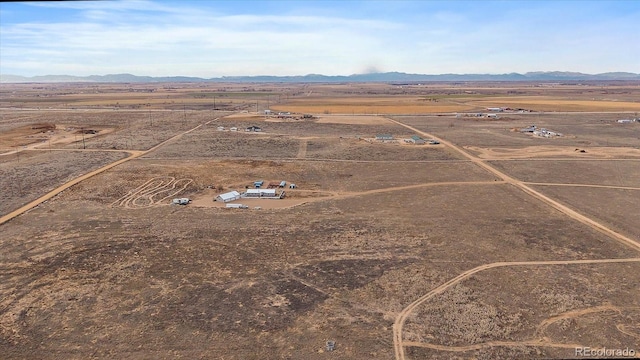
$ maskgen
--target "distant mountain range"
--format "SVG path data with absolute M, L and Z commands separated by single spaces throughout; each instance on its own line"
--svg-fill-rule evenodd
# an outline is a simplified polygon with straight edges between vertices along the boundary
M 451 81 L 575 81 L 640 80 L 640 74 L 625 72 L 612 72 L 597 74 L 587 74 L 576 72 L 528 72 L 524 74 L 515 73 L 501 74 L 441 74 L 437 75 L 411 74 L 400 72 L 393 72 L 362 74 L 356 74 L 345 76 L 331 76 L 316 74 L 293 76 L 229 76 L 214 78 L 206 78 L 179 76 L 161 77 L 139 76 L 128 74 L 117 74 L 82 76 L 60 75 L 51 75 L 28 77 L 13 75 L 0 75 L 0 83 L 67 83 L 72 82 L 95 83 L 131 83 L 168 82 L 236 82 L 255 83 L 259 82 L 290 83 L 330 83 L 353 82 L 380 82 L 395 83 L 400 82 L 405 83 Z

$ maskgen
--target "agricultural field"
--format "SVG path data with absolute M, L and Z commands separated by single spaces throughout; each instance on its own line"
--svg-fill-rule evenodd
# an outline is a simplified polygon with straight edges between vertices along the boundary
M 541 359 L 574 357 L 576 347 L 640 350 L 640 208 L 640 123 L 618 124 L 617 119 L 635 117 L 640 86 L 634 83 L 573 85 L 500 83 L 372 84 L 265 84 L 170 83 L 164 84 L 6 84 L 0 92 L 0 186 L 5 201 L 0 207 L 0 349 L 3 359 L 165 358 L 286 359 Z M 242 209 L 228 209 L 215 196 L 232 190 L 244 192 L 260 179 L 283 198 L 242 198 L 231 203 L 248 205 Z M 562 137 L 542 138 L 518 130 L 533 124 L 563 133 Z M 496 106 L 524 107 L 526 112 L 502 112 L 497 119 L 474 116 Z M 403 141 L 415 136 L 441 143 L 418 145 Z M 190 198 L 186 206 L 171 204 L 174 198 Z M 379 134 L 390 134 L 393 140 L 375 140 Z M 333 351 L 326 348 L 327 341 L 336 341 Z M 244 131 L 254 125 L 262 131 Z

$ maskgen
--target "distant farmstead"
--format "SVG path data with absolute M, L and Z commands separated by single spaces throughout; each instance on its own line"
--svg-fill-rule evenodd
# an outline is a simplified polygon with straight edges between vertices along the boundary
M 416 135 L 412 135 L 410 139 L 408 139 L 408 142 L 415 144 L 421 145 L 426 143 L 426 140 L 425 140 L 420 137 Z
M 393 136 L 390 134 L 380 134 L 376 135 L 375 139 L 379 141 L 389 141 L 393 140 Z
M 263 130 L 260 127 L 256 126 L 250 126 L 245 129 L 246 132 L 260 132 Z

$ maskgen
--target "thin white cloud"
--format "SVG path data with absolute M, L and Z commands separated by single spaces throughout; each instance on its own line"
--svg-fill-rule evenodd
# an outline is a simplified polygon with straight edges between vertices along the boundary
M 382 13 L 367 17 L 354 12 L 312 12 L 304 8 L 305 2 L 291 4 L 295 9 L 286 13 L 259 13 L 247 11 L 224 12 L 212 1 L 199 8 L 198 2 L 177 6 L 169 3 L 146 1 L 65 2 L 26 3 L 25 6 L 73 11 L 74 17 L 0 23 L 0 72 L 30 75 L 66 72 L 81 75 L 115 72 L 130 72 L 142 75 L 190 75 L 194 76 L 251 75 L 263 74 L 288 75 L 312 73 L 349 74 L 363 71 L 368 68 L 421 73 L 476 72 L 498 73 L 503 72 L 566 69 L 591 72 L 617 68 L 621 71 L 640 71 L 640 49 L 631 40 L 638 31 L 633 28 L 638 11 L 623 16 L 581 19 L 589 10 L 570 16 L 551 12 L 553 5 L 524 3 L 522 10 L 510 2 L 504 11 L 487 14 L 461 10 L 458 2 L 448 9 L 430 9 L 444 5 L 430 3 L 427 10 L 395 17 Z M 404 12 L 421 3 L 401 3 Z M 622 60 L 611 54 L 615 49 L 626 57 Z M 367 4 L 375 9 L 385 3 L 376 3 Z

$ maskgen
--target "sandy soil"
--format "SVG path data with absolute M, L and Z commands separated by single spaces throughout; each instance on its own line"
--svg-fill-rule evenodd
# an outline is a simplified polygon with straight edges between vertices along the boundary
M 530 146 L 519 148 L 506 148 L 502 147 L 486 148 L 471 146 L 463 147 L 476 153 L 479 158 L 490 160 L 519 159 L 555 157 L 585 158 L 600 159 L 608 159 L 620 157 L 630 158 L 640 158 L 640 149 L 620 147 L 595 147 L 581 148 L 561 146 L 538 145 L 540 146 Z
M 281 199 L 263 199 L 243 198 L 229 203 L 248 205 L 252 210 L 256 207 L 260 207 L 263 209 L 278 209 L 289 208 L 298 205 L 307 203 L 312 201 L 316 201 L 326 199 L 326 197 L 301 197 L 293 195 L 292 197 Z M 227 204 L 213 200 L 221 192 L 214 189 L 208 189 L 201 191 L 192 197 L 189 206 L 212 208 L 225 208 Z M 296 190 L 285 190 L 286 194 L 296 193 Z
M 222 97 L 220 84 L 173 84 L 45 85 L 20 85 L 15 94 L 3 87 L 0 92 L 0 132 L 31 122 L 94 124 L 121 129 L 86 144 L 95 151 L 26 151 L 18 156 L 0 157 L 0 181 L 16 195 L 27 191 L 20 180 L 29 177 L 31 189 L 43 189 L 63 183 L 71 166 L 87 167 L 117 154 L 96 149 L 150 149 L 149 158 L 130 152 L 132 159 L 77 183 L 0 226 L 0 357 L 11 359 L 157 358 L 284 359 L 389 359 L 405 352 L 413 359 L 510 359 L 567 358 L 566 345 L 629 347 L 637 345 L 640 316 L 638 264 L 621 260 L 638 256 L 628 237 L 638 238 L 638 189 L 595 188 L 603 184 L 636 184 L 638 156 L 625 153 L 639 142 L 639 127 L 614 125 L 616 117 L 630 114 L 530 114 L 490 121 L 473 121 L 450 114 L 406 117 L 410 126 L 344 117 L 339 123 L 307 121 L 267 123 L 245 111 L 235 118 L 215 120 L 211 96 Z M 321 111 L 334 103 L 347 114 L 361 110 L 365 119 L 384 107 L 397 112 L 432 111 L 450 106 L 469 107 L 468 102 L 544 95 L 558 100 L 579 99 L 613 103 L 612 98 L 634 102 L 640 92 L 640 83 L 606 88 L 601 85 L 534 87 L 508 84 L 431 84 L 402 87 L 385 84 L 289 85 L 238 84 L 228 90 L 228 102 L 244 99 L 248 111 L 286 105 L 315 106 Z M 284 200 L 244 199 L 236 202 L 265 210 L 227 210 L 211 200 L 219 193 L 250 186 L 255 179 L 293 181 L 300 187 Z M 356 139 L 386 132 L 399 136 L 423 133 L 442 138 L 440 148 L 365 143 Z M 6 108 L 38 107 L 46 103 L 57 107 L 124 105 L 136 108 L 128 111 L 13 111 Z M 575 136 L 558 139 L 534 139 L 509 129 L 532 123 Z M 253 136 L 216 131 L 216 126 L 243 125 L 243 119 L 263 123 L 266 134 Z M 552 175 L 553 170 L 582 173 L 590 183 L 580 187 L 568 183 L 580 176 Z M 568 158 L 530 176 L 529 162 L 543 167 L 552 161 L 540 157 Z M 193 198 L 188 206 L 165 206 L 172 196 Z M 327 339 L 338 342 L 334 353 L 323 352 Z M 533 185 L 522 181 L 528 179 L 558 182 Z M 256 93 L 265 89 L 274 96 L 268 100 Z M 620 146 L 614 155 L 598 148 Z M 86 93 L 90 87 L 110 94 Z M 528 158 L 512 162 L 509 154 Z M 147 106 L 171 109 L 149 112 Z M 85 91 L 66 98 L 62 93 Z
M 37 129 L 32 129 L 32 125 L 27 125 L 8 131 L 0 133 L 0 155 L 5 155 L 12 154 L 19 150 L 47 147 L 60 144 L 70 144 L 76 142 L 82 143 L 83 135 L 78 132 L 82 131 L 76 125 L 64 124 L 57 123 L 54 130 L 43 132 Z M 101 126 L 92 126 L 84 128 L 99 131 L 95 134 L 84 134 L 84 140 L 86 141 L 92 138 L 108 134 L 113 132 L 116 128 Z
M 318 118 L 317 123 L 349 124 L 368 125 L 383 125 L 389 123 L 384 117 L 376 116 L 358 115 L 360 116 L 338 115 L 319 115 Z

